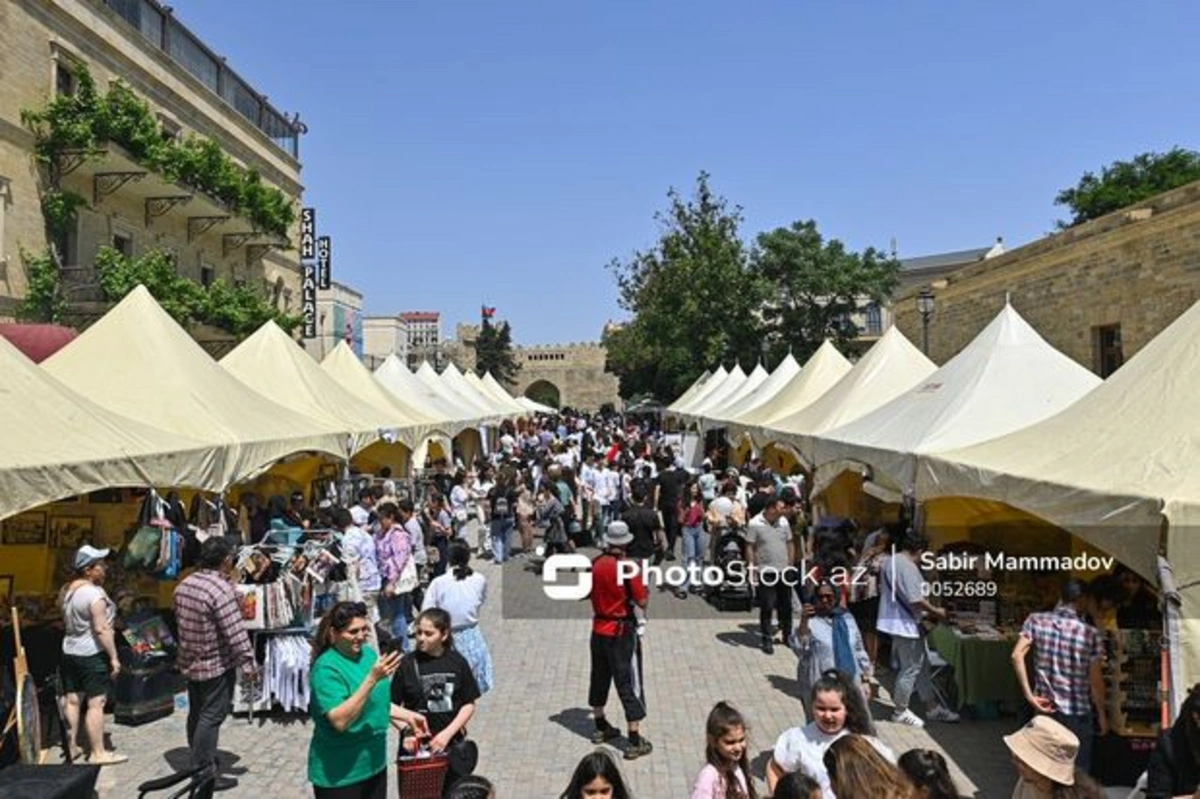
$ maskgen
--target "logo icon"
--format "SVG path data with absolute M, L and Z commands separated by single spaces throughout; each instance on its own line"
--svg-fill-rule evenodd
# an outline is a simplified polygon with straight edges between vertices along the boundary
M 591 561 L 586 555 L 579 553 L 557 554 L 547 557 L 542 568 L 543 589 L 547 597 L 554 600 L 579 600 L 589 597 L 592 587 Z M 577 575 L 577 580 L 574 585 L 559 583 L 558 577 L 560 573 L 573 573 Z

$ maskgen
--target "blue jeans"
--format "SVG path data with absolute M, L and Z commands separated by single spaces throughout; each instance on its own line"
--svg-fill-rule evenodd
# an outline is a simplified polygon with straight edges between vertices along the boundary
M 408 627 L 411 621 L 412 605 L 412 593 L 407 593 L 390 596 L 385 596 L 382 592 L 379 597 L 380 610 L 382 619 L 394 640 L 398 641 L 402 651 L 408 651 Z
M 491 524 L 491 543 L 495 563 L 503 563 L 509 557 L 509 543 L 511 534 L 514 528 L 514 520 L 510 517 L 492 519 Z
M 708 548 L 708 536 L 703 526 L 688 527 L 684 526 L 682 530 L 682 555 L 685 568 L 695 562 L 697 571 L 703 567 L 705 558 Z M 689 577 L 687 588 L 691 590 L 698 589 L 701 585 Z

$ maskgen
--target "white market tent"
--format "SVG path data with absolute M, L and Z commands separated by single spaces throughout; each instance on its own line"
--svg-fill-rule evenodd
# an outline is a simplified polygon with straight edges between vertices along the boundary
M 698 378 L 672 403 L 663 410 L 666 412 L 673 412 L 678 408 L 691 401 L 713 375 L 712 371 L 707 370 Z
M 692 396 L 685 401 L 681 400 L 672 404 L 668 410 L 671 414 L 678 415 L 685 414 L 702 401 L 728 379 L 730 373 L 722 366 L 718 366 L 717 370 L 703 384 L 696 388 Z
M 1113 555 L 1149 580 L 1158 577 L 1157 558 L 1162 542 L 1180 595 L 1183 639 L 1192 642 L 1173 664 L 1175 690 L 1200 680 L 1200 568 L 1200 425 L 1196 403 L 1200 393 L 1200 302 L 1190 308 L 1102 384 L 1061 413 L 1003 437 L 969 447 L 919 458 L 916 493 L 919 500 L 974 498 L 1000 503 L 1036 516 Z
M 747 381 L 748 377 L 739 365 L 735 365 L 722 382 L 711 391 L 699 398 L 686 409 L 676 415 L 686 420 L 698 422 L 711 409 L 718 407 L 737 392 L 740 387 Z
M 220 365 L 253 390 L 275 402 L 345 429 L 354 436 L 351 453 L 359 451 L 382 437 L 386 432 L 412 446 L 413 421 L 397 411 L 373 406 L 342 386 L 316 363 L 313 358 L 272 321 L 268 322 L 220 360 Z
M 703 427 L 721 426 L 718 421 L 726 418 L 726 410 L 747 397 L 755 396 L 761 385 L 767 381 L 770 375 L 760 361 L 743 383 L 722 400 L 707 407 L 700 420 Z
M 802 369 L 790 352 L 770 375 L 755 391 L 748 393 L 736 401 L 728 403 L 716 413 L 710 421 L 714 427 L 717 422 L 732 420 L 759 407 L 774 398 Z
M 806 466 L 811 466 L 811 436 L 857 419 L 917 385 L 938 368 L 904 337 L 897 327 L 891 327 L 838 383 L 804 409 L 771 422 L 763 435 L 769 440 L 785 443 L 797 450 Z
M 451 436 L 463 427 L 436 420 L 415 405 L 395 396 L 375 380 L 370 371 L 361 361 L 347 343 L 342 341 L 330 352 L 320 364 L 321 369 L 345 389 L 354 395 L 389 414 L 397 413 L 403 418 L 409 419 L 412 426 L 410 434 L 415 442 L 435 432 Z
M 531 413 L 553 414 L 556 413 L 555 409 L 535 401 L 526 397 L 522 396 L 516 398 L 516 402 Z
M 345 458 L 349 439 L 346 430 L 274 403 L 252 390 L 222 368 L 158 305 L 145 288 L 139 286 L 83 333 L 41 365 L 51 375 L 71 385 L 108 410 L 138 419 L 154 426 L 212 444 L 230 444 L 220 483 L 223 488 L 255 475 L 286 456 L 306 452 L 319 452 Z
M 956 448 L 1002 436 L 1058 413 L 1100 384 L 1099 378 L 1051 346 L 1008 304 L 961 352 L 911 390 L 851 422 L 814 436 L 801 448 L 810 452 L 817 469 L 812 491 L 818 494 L 844 470 L 870 471 L 873 483 L 902 493 L 915 487 L 917 455 Z
M 770 440 L 768 427 L 777 419 L 791 415 L 809 406 L 840 381 L 852 367 L 851 363 L 826 339 L 806 362 L 798 373 L 771 399 L 759 406 L 729 420 L 728 426 L 730 438 L 747 434 L 758 447 Z
M 441 381 L 457 396 L 462 398 L 469 407 L 475 408 L 486 417 L 498 418 L 506 415 L 494 400 L 482 394 L 470 385 L 464 376 L 453 363 L 449 363 L 440 375 Z
M 62 498 L 112 487 L 183 486 L 213 491 L 221 488 L 225 446 L 203 443 L 181 435 L 157 429 L 99 406 L 47 373 L 0 336 L 0 427 L 5 433 L 0 438 L 0 519 Z
M 433 387 L 421 380 L 404 365 L 396 355 L 392 353 L 372 374 L 379 385 L 391 394 L 420 409 L 423 413 L 441 421 L 455 426 L 455 433 L 478 424 L 479 415 L 476 411 L 463 407 L 446 388 L 435 383 Z
M 486 421 L 488 415 L 458 395 L 441 377 L 426 360 L 413 374 L 418 382 L 424 385 L 429 393 L 428 396 L 452 418 L 471 420 L 477 425 Z M 397 370 L 397 375 L 409 372 L 398 360 L 392 361 L 390 357 L 376 372 L 377 379 L 381 376 L 381 371 L 386 374 L 385 368 L 390 363 L 398 365 L 402 371 Z
M 490 398 L 497 407 L 506 415 L 523 416 L 527 414 L 527 410 L 521 406 L 493 379 L 490 385 L 485 378 L 490 378 L 490 372 L 485 374 L 484 378 L 480 378 L 473 371 L 464 372 L 464 378 L 473 388 L 484 396 Z

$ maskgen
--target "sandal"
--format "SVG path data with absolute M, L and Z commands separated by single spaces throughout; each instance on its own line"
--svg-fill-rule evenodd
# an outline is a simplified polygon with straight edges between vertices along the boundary
M 86 761 L 91 765 L 103 766 L 120 764 L 128 761 L 128 756 L 114 752 L 106 752 L 98 756 L 93 756 Z

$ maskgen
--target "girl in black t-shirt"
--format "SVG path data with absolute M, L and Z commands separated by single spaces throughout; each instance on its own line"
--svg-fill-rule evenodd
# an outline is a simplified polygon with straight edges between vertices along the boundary
M 421 612 L 416 621 L 416 653 L 405 657 L 392 684 L 392 703 L 420 713 L 427 719 L 432 738 L 428 743 L 431 752 L 442 752 L 466 737 L 466 726 L 473 714 L 480 692 L 467 661 L 453 647 L 450 616 L 446 611 L 434 608 Z M 414 752 L 418 741 L 410 739 L 401 745 Z

